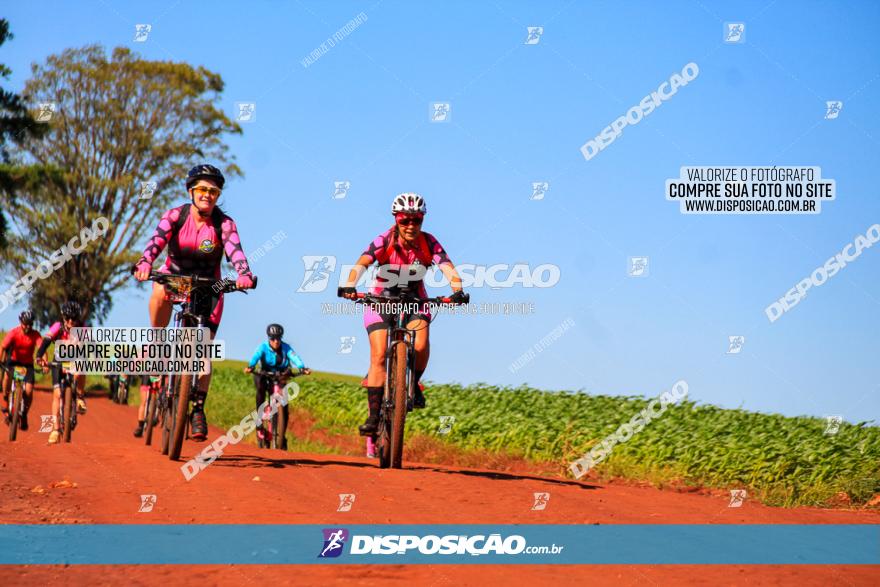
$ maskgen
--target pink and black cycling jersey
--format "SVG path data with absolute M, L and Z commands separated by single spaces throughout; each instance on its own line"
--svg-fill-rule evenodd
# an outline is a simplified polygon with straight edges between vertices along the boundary
M 406 248 L 394 239 L 395 227 L 392 228 L 375 238 L 363 253 L 373 261 L 401 272 L 405 275 L 406 267 L 417 263 L 427 268 L 432 265 L 440 265 L 451 262 L 444 249 L 433 235 L 423 231 L 415 246 L 411 248 Z M 367 306 L 364 310 L 364 325 L 368 333 L 390 327 L 393 320 L 393 316 L 380 314 L 372 306 Z M 378 276 L 369 291 L 374 294 L 381 294 L 387 285 L 386 281 Z M 418 296 L 423 297 L 428 297 L 424 284 L 420 279 L 418 283 Z M 417 314 L 430 321 L 431 314 L 427 306 Z M 417 317 L 413 315 L 409 318 Z
M 159 272 L 197 275 L 203 277 L 220 277 L 221 263 L 224 253 L 239 275 L 252 277 L 240 240 L 235 222 L 229 217 L 217 211 L 209 217 L 201 228 L 197 228 L 190 212 L 190 204 L 165 211 L 152 237 L 148 242 L 143 255 L 138 263 L 153 264 L 167 245 L 168 249 L 167 260 Z M 220 240 L 215 227 L 216 222 L 220 223 Z M 187 214 L 181 226 L 181 214 Z M 175 227 L 179 225 L 179 229 L 174 235 Z
M 36 355 L 37 359 L 42 358 L 50 345 L 54 342 L 59 340 L 64 341 L 69 340 L 70 336 L 70 331 L 64 329 L 62 322 L 60 321 L 55 323 L 50 327 L 39 348 Z M 79 325 L 85 327 L 86 325 Z
M 408 248 L 404 247 L 400 242 L 394 243 L 395 228 L 393 227 L 375 238 L 361 255 L 369 257 L 371 261 L 386 265 L 406 275 L 407 266 L 418 264 L 424 266 L 426 270 L 432 265 L 440 265 L 451 262 L 445 250 L 434 236 L 426 232 L 420 233 L 424 238 L 423 243 L 420 236 L 415 246 Z M 377 294 L 381 293 L 386 282 L 378 277 L 370 289 L 371 293 Z M 427 295 L 423 282 L 419 280 L 418 285 L 418 293 L 422 298 Z

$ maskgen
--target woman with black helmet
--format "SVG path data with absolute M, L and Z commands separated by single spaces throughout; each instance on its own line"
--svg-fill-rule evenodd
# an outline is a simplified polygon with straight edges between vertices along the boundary
M 24 394 L 24 410 L 21 416 L 20 429 L 24 431 L 28 430 L 27 414 L 32 401 L 33 387 L 35 378 L 34 367 L 34 352 L 41 339 L 40 333 L 33 328 L 34 316 L 30 310 L 25 310 L 19 314 L 20 325 L 10 330 L 6 335 L 0 347 L 0 363 L 4 363 L 6 368 L 3 374 L 2 394 L 3 398 L 3 406 L 2 410 L 7 424 L 9 423 L 11 414 L 9 410 L 9 396 L 12 380 L 12 369 L 17 366 L 26 368 Z
M 254 381 L 256 389 L 256 405 L 258 410 L 265 400 L 268 392 L 267 382 L 262 373 L 270 372 L 283 372 L 288 370 L 292 364 L 301 372 L 305 374 L 311 373 L 291 346 L 282 340 L 284 332 L 282 325 L 274 323 L 268 326 L 266 331 L 268 339 L 257 348 L 244 372 L 249 374 L 253 372 L 255 366 L 260 363 L 261 373 L 254 374 Z M 264 439 L 265 431 L 262 425 L 257 428 L 257 435 L 260 440 Z M 286 411 L 288 406 L 284 405 L 282 409 Z M 282 448 L 286 448 L 286 444 L 282 444 Z
M 36 359 L 45 370 L 47 362 L 44 356 L 50 345 L 57 340 L 69 340 L 71 329 L 78 326 L 84 326 L 82 319 L 83 310 L 80 304 L 75 301 L 67 301 L 61 307 L 62 320 L 53 324 L 38 349 Z M 60 442 L 61 434 L 60 429 L 61 421 L 60 417 L 61 397 L 61 368 L 54 364 L 51 369 L 53 389 L 52 411 L 53 423 L 53 429 L 49 436 L 48 443 L 53 444 Z M 84 415 L 87 409 L 84 397 L 85 375 L 80 374 L 75 376 L 75 385 L 77 396 L 77 412 Z
M 135 266 L 134 276 L 140 281 L 148 280 L 153 264 L 167 245 L 168 249 L 167 261 L 158 272 L 198 275 L 220 279 L 221 265 L 224 254 L 238 273 L 236 284 L 240 289 L 254 288 L 254 279 L 248 265 L 234 221 L 216 205 L 225 184 L 225 179 L 221 171 L 212 165 L 202 164 L 192 168 L 187 175 L 186 188 L 191 198 L 190 203 L 168 210 L 163 215 L 141 258 Z M 210 372 L 199 379 L 199 394 L 194 398 L 191 425 L 191 437 L 195 440 L 205 440 L 208 426 L 203 408 L 211 377 Z M 153 327 L 165 328 L 170 321 L 173 305 L 167 298 L 164 285 L 154 283 L 149 305 L 150 320 Z M 207 322 L 212 334 L 216 334 L 223 311 L 223 294 L 218 294 L 212 299 Z

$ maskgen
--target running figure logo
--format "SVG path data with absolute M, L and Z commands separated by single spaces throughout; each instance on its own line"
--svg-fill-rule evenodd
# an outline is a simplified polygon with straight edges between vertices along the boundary
M 440 427 L 438 429 L 438 434 L 447 434 L 450 432 L 455 421 L 455 417 L 450 415 L 445 416 L 439 416 L 440 423 Z
M 534 492 L 534 502 L 531 510 L 544 510 L 549 502 L 550 496 L 549 492 Z
M 320 558 L 335 558 L 342 554 L 344 544 L 350 535 L 348 529 L 338 528 L 336 529 L 322 529 L 324 538 L 322 552 L 317 556 Z
M 37 115 L 35 118 L 37 122 L 50 122 L 56 110 L 56 105 L 53 101 L 49 103 L 39 103 L 39 110 Z
M 53 428 L 53 417 L 50 415 L 41 415 L 41 422 L 39 430 L 40 433 L 50 433 Z
M 450 122 L 451 107 L 449 103 L 431 103 L 431 116 L 430 121 L 435 123 L 444 122 Z
M 538 44 L 543 33 L 543 27 L 527 27 L 527 38 L 524 44 L 529 45 L 534 45 Z
M 547 191 L 549 190 L 549 182 L 532 182 L 533 193 L 530 198 L 532 200 L 543 200 Z
M 350 181 L 334 181 L 335 190 L 332 196 L 332 199 L 344 199 L 347 195 L 348 190 L 349 190 L 351 185 Z
M 340 336 L 340 347 L 336 354 L 351 354 L 354 345 L 356 341 L 356 337 L 352 336 Z
M 733 336 L 729 336 L 729 347 L 726 354 L 739 354 L 743 348 L 745 337 L 741 335 L 735 335 Z
M 240 122 L 255 122 L 256 118 L 256 104 L 253 102 L 236 102 L 236 107 L 237 111 L 236 120 Z
M 324 256 L 306 255 L 302 257 L 305 269 L 305 273 L 301 284 L 297 291 L 299 293 L 314 293 L 324 291 L 328 284 L 330 275 L 334 272 L 336 265 L 336 256 Z
M 746 490 L 742 489 L 731 490 L 731 499 L 728 507 L 735 508 L 741 507 L 743 503 L 747 496 Z
M 152 198 L 157 187 L 157 182 L 153 181 L 140 181 L 140 194 L 139 199 L 148 199 Z
M 135 24 L 135 31 L 134 42 L 145 42 L 147 39 L 152 27 L 151 24 Z
M 842 101 L 826 101 L 826 113 L 824 117 L 827 120 L 834 119 L 838 118 L 839 114 L 842 109 L 843 105 Z
M 836 435 L 839 431 L 840 425 L 844 418 L 840 415 L 830 415 L 826 417 L 826 427 L 824 433 L 826 435 Z
M 355 499 L 355 494 L 339 494 L 340 503 L 337 509 L 338 512 L 346 512 L 351 510 Z
M 745 41 L 745 23 L 725 23 L 725 31 L 724 42 L 732 44 L 741 43 Z
M 628 275 L 631 277 L 643 277 L 648 275 L 648 257 L 629 257 L 628 262 Z
M 140 512 L 147 513 L 152 511 L 157 499 L 155 493 L 150 495 L 141 495 L 141 504 L 138 510 Z

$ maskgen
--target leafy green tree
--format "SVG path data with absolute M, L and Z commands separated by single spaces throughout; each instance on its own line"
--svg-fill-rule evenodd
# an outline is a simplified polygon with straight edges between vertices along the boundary
M 55 103 L 44 140 L 23 140 L 20 159 L 31 165 L 30 172 L 18 175 L 17 201 L 11 216 L 15 230 L 9 237 L 10 247 L 0 254 L 0 259 L 17 278 L 31 271 L 98 218 L 106 218 L 110 226 L 104 236 L 98 236 L 45 279 L 34 280 L 29 300 L 40 325 L 57 319 L 59 305 L 69 298 L 79 300 L 91 321 L 100 322 L 112 308 L 112 293 L 130 283 L 128 269 L 141 253 L 135 244 L 142 243 L 164 209 L 182 194 L 185 172 L 195 163 L 212 162 L 233 177 L 241 173 L 222 138 L 227 133 L 241 134 L 241 127 L 216 107 L 225 84 L 217 73 L 183 63 L 145 60 L 125 47 L 116 48 L 108 59 L 103 46 L 93 45 L 50 56 L 45 64 L 32 66 L 32 78 L 26 83 L 24 94 L 35 103 Z M 155 182 L 151 197 L 142 182 Z
M 10 173 L 10 144 L 26 136 L 39 137 L 42 133 L 42 127 L 36 123 L 28 111 L 22 98 L 15 93 L 0 87 L 0 192 L 7 198 L 12 198 L 15 186 L 13 179 L 16 175 L 20 175 L 25 172 L 20 168 L 16 174 Z M 4 213 L 4 207 L 0 204 L 0 249 L 4 249 L 7 244 L 6 237 L 7 223 Z M 7 20 L 0 18 L 0 46 L 13 37 Z M 0 62 L 0 79 L 8 79 L 12 71 L 5 65 Z

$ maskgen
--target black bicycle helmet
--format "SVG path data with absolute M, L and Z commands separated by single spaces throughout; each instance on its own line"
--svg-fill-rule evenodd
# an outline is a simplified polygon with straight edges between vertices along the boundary
M 267 335 L 270 339 L 280 339 L 283 337 L 284 331 L 283 327 L 279 324 L 273 323 L 268 326 L 266 331 Z
M 199 180 L 204 179 L 210 180 L 217 184 L 220 189 L 224 188 L 225 178 L 220 170 L 215 166 L 208 164 L 201 164 L 192 168 L 187 174 L 186 185 L 187 190 L 191 189 Z
M 65 319 L 73 319 L 77 320 L 81 319 L 82 309 L 79 303 L 75 301 L 68 301 L 63 304 L 61 308 L 62 317 Z
M 34 317 L 33 312 L 29 310 L 25 310 L 20 313 L 19 317 L 19 321 L 24 324 L 32 325 L 34 321 Z

